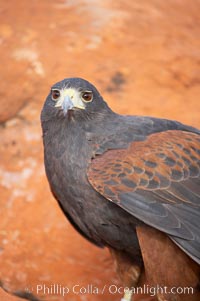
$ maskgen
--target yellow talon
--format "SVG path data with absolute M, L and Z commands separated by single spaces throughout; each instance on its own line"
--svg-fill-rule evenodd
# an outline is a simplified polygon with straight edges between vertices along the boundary
M 125 291 L 123 298 L 122 297 L 121 301 L 131 301 L 132 295 L 133 294 L 132 290 L 128 290 L 130 289 L 126 290 Z

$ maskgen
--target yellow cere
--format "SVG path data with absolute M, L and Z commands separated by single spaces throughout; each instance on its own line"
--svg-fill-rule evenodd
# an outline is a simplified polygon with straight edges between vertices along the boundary
M 67 88 L 69 89 L 63 89 L 59 92 L 61 92 L 61 95 L 56 104 L 55 107 L 59 107 L 62 106 L 63 101 L 66 96 L 69 96 L 75 108 L 84 109 L 85 109 L 85 105 L 81 99 L 81 95 L 80 91 L 77 90 L 72 88 Z

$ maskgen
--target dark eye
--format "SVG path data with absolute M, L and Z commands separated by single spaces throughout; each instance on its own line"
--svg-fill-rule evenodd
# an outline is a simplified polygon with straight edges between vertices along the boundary
M 93 95 L 91 91 L 86 91 L 82 93 L 82 99 L 86 102 L 91 102 L 93 98 Z
M 60 91 L 56 89 L 55 90 L 51 90 L 51 96 L 53 100 L 57 100 L 60 96 Z

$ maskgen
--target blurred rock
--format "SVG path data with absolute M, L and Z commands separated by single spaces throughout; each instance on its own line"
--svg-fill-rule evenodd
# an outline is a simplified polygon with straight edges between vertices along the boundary
M 2 0 L 0 10 L 0 55 L 1 59 L 0 102 L 1 141 L 0 148 L 1 165 L 0 170 L 0 209 L 0 280 L 5 288 L 11 292 L 30 293 L 42 300 L 55 301 L 69 300 L 98 301 L 108 299 L 112 301 L 120 299 L 120 294 L 109 294 L 108 289 L 102 294 L 85 293 L 76 295 L 72 291 L 74 284 L 85 286 L 92 284 L 100 288 L 112 284 L 120 286 L 108 252 L 94 247 L 77 234 L 63 215 L 49 190 L 43 167 L 43 152 L 39 117 L 41 108 L 51 84 L 66 77 L 79 76 L 87 79 L 95 84 L 113 109 L 121 113 L 151 115 L 174 119 L 199 127 L 200 97 L 200 38 L 199 1 L 175 0 L 131 1 L 127 0 L 109 1 L 70 0 L 48 1 L 8 1 Z M 60 294 L 37 291 L 38 285 L 50 287 L 55 284 L 70 288 L 70 292 L 64 296 Z
M 21 301 L 22 299 L 15 296 L 10 295 L 1 289 L 0 290 L 0 300 L 3 301 Z
M 4 122 L 9 119 L 15 116 L 19 111 L 22 107 L 29 103 L 34 96 L 35 87 L 40 81 L 40 77 L 44 77 L 44 72 L 36 51 L 31 49 L 27 46 L 23 48 L 21 40 L 22 40 L 22 36 L 16 37 L 20 34 L 16 32 L 15 33 L 14 24 L 9 25 L 5 24 L 0 26 L 0 56 L 2 60 L 2 70 L 0 76 L 0 96 L 1 100 L 0 113 L 0 123 Z M 0 20 L 5 19 L 9 15 L 4 13 Z

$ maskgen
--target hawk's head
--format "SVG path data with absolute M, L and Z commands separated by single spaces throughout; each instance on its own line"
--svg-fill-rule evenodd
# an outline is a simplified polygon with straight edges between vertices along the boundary
M 53 85 L 47 98 L 41 116 L 42 120 L 48 120 L 52 118 L 65 118 L 68 116 L 75 118 L 95 118 L 95 115 L 101 115 L 111 111 L 103 99 L 100 94 L 94 86 L 87 81 L 83 79 L 79 78 L 68 78 L 70 79 L 65 79 Z

